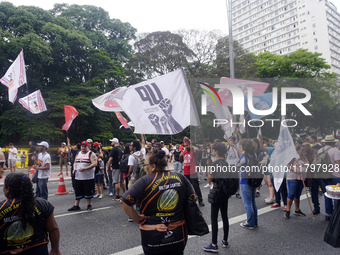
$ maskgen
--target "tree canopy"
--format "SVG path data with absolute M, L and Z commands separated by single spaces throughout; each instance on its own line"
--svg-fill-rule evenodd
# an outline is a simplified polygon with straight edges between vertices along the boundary
M 32 117 L 33 137 L 35 141 L 47 140 L 53 144 L 65 139 L 65 134 L 61 129 L 64 122 L 64 105 L 72 105 L 80 112 L 69 131 L 70 141 L 80 141 L 90 137 L 103 142 L 115 135 L 123 139 L 134 139 L 130 132 L 118 130 L 120 125 L 113 113 L 102 112 L 93 106 L 91 100 L 96 97 L 123 85 L 132 85 L 146 79 L 153 78 L 184 67 L 195 99 L 199 102 L 202 91 L 198 89 L 197 81 L 209 82 L 213 85 L 223 76 L 229 76 L 229 42 L 227 37 L 216 31 L 181 30 L 176 32 L 160 31 L 138 35 L 136 30 L 128 23 L 110 17 L 107 11 L 99 7 L 84 5 L 55 4 L 53 9 L 47 11 L 33 6 L 15 6 L 8 2 L 0 2 L 0 74 L 4 74 L 22 48 L 25 59 L 28 90 L 23 86 L 19 88 L 18 98 L 40 89 L 44 98 L 48 111 Z M 283 87 L 289 84 L 278 78 L 311 79 L 302 81 L 296 86 L 303 86 L 311 91 L 313 100 L 307 105 L 313 112 L 313 118 L 306 118 L 292 109 L 292 115 L 300 119 L 302 124 L 301 129 L 307 128 L 323 134 L 339 126 L 340 111 L 338 98 L 339 88 L 334 79 L 336 75 L 330 72 L 330 67 L 319 53 L 312 53 L 302 49 L 288 55 L 277 55 L 267 52 L 256 55 L 246 52 L 237 41 L 234 41 L 235 69 L 236 78 L 251 79 L 257 78 L 266 79 L 271 78 L 271 86 Z M 26 143 L 30 139 L 29 122 L 29 113 L 16 101 L 14 105 L 8 101 L 7 87 L 0 85 L 0 144 L 11 142 L 18 143 Z M 212 128 L 196 131 L 205 137 L 209 137 L 215 133 Z M 188 135 L 190 130 L 173 137 L 179 140 L 183 134 Z M 205 123 L 211 120 L 203 119 Z

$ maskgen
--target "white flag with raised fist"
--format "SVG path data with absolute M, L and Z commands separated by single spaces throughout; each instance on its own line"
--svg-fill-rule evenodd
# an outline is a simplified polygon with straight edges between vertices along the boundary
M 198 116 L 184 72 L 180 69 L 159 77 L 130 86 L 126 89 L 114 95 L 115 100 L 132 121 L 135 127 L 135 133 L 150 134 L 167 134 L 169 135 L 176 134 L 184 130 L 188 125 L 199 125 Z

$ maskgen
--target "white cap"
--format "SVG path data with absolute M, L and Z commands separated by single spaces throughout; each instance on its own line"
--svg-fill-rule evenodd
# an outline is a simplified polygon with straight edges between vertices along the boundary
M 37 143 L 38 146 L 43 146 L 47 148 L 48 149 L 49 148 L 49 144 L 45 141 L 40 142 L 42 143 Z
M 89 138 L 90 139 L 85 140 L 89 143 L 93 143 L 93 140 Z
M 116 138 L 114 138 L 110 140 L 108 140 L 117 144 L 119 143 L 119 140 Z
M 64 142 L 60 143 L 63 145 L 66 145 L 66 143 Z

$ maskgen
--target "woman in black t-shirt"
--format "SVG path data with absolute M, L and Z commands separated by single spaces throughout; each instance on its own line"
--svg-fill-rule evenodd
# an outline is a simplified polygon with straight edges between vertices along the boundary
M 165 170 L 167 163 L 164 157 L 166 152 L 155 150 L 148 153 L 145 162 L 146 170 L 147 174 L 134 183 L 126 193 L 124 193 L 121 199 L 121 204 L 127 215 L 140 225 L 142 240 L 142 246 L 145 254 L 174 254 L 179 255 L 183 253 L 187 240 L 187 230 L 184 218 L 184 202 L 188 199 L 196 201 L 197 198 L 191 185 L 183 175 Z M 140 201 L 140 214 L 139 216 L 132 206 L 135 204 L 136 200 Z
M 41 198 L 34 198 L 34 196 L 32 184 L 28 176 L 21 173 L 11 173 L 6 178 L 4 184 L 4 195 L 8 198 L 0 203 L 0 254 L 8 254 L 41 255 L 60 255 L 59 246 L 59 242 L 60 236 L 58 227 L 53 214 L 54 207 L 47 201 Z M 49 237 L 51 240 L 51 250 L 48 254 L 48 247 Z
M 180 157 L 179 157 L 182 151 L 181 152 L 180 147 L 177 143 L 175 151 L 173 152 L 174 158 L 174 164 L 173 162 L 174 167 L 174 171 L 178 173 L 179 172 L 182 170 L 182 163 L 180 161 Z

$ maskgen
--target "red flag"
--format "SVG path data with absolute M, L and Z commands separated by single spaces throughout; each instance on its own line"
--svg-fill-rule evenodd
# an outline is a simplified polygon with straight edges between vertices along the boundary
M 129 129 L 130 127 L 127 122 L 127 121 L 122 115 L 120 112 L 115 112 L 116 115 L 118 119 L 125 129 Z
M 65 123 L 62 128 L 62 130 L 65 130 L 67 132 L 71 125 L 74 119 L 78 116 L 78 112 L 77 111 L 74 107 L 67 105 L 65 107 L 64 105 L 65 117 Z

